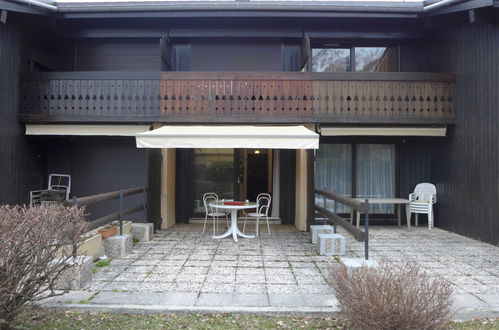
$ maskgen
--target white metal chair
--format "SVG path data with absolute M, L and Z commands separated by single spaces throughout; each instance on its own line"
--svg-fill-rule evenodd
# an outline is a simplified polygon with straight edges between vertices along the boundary
M 255 202 L 259 203 L 258 202 L 259 198 L 263 196 L 268 197 L 270 199 L 271 199 L 271 195 L 268 193 L 259 193 L 256 198 L 256 200 Z M 247 218 L 248 214 L 247 210 L 243 209 L 242 212 L 245 218 L 246 216 Z
M 256 212 L 252 213 L 246 213 L 243 228 L 243 234 L 245 231 L 246 223 L 248 217 L 252 217 L 256 218 L 256 235 L 258 238 L 259 232 L 259 221 L 261 217 L 265 217 L 267 222 L 267 226 L 269 235 L 270 237 L 270 230 L 268 213 L 270 208 L 271 198 L 269 194 L 259 194 L 257 197 L 257 205 Z
M 71 188 L 71 175 L 65 174 L 49 174 L 48 185 L 48 190 L 61 190 L 65 191 L 66 199 L 66 200 L 70 200 L 69 199 Z
M 224 217 L 226 218 L 227 226 L 229 226 L 228 218 L 227 214 L 223 212 L 220 212 L 215 208 L 209 205 L 216 202 L 218 202 L 218 195 L 215 193 L 205 193 L 203 196 L 203 204 L 206 212 L 205 217 L 203 229 L 203 235 L 204 235 L 206 227 L 207 219 L 209 216 L 213 218 L 213 235 L 216 235 L 216 231 L 218 230 L 218 218 L 220 217 Z
M 49 174 L 47 190 L 59 191 L 64 194 L 65 200 L 69 200 L 71 189 L 71 175 L 67 174 Z M 32 207 L 41 204 L 41 196 L 44 190 L 35 190 L 30 192 L 30 206 Z
M 434 219 L 433 206 L 436 202 L 436 188 L 434 184 L 428 183 L 421 183 L 416 185 L 414 192 L 409 195 L 410 205 L 409 204 L 410 213 L 408 221 L 410 222 L 411 213 L 415 213 L 415 226 L 418 226 L 418 214 L 428 214 L 428 227 L 430 231 L 433 226 Z

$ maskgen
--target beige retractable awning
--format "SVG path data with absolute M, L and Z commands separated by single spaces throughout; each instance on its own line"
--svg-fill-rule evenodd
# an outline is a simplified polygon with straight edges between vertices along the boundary
M 137 148 L 251 148 L 274 149 L 318 149 L 319 143 L 319 135 L 303 126 L 226 126 L 166 126 L 147 132 L 136 134 Z
M 150 126 L 146 125 L 42 125 L 26 124 L 26 135 L 54 135 L 71 136 L 75 135 L 80 136 L 134 136 L 138 133 L 149 131 Z
M 321 136 L 426 136 L 441 137 L 446 136 L 446 127 L 371 127 L 321 127 L 320 132 Z

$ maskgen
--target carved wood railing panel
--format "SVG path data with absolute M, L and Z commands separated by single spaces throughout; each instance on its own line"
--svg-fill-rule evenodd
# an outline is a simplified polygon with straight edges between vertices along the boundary
M 399 73 L 369 74 L 349 73 L 337 74 L 285 73 L 142 73 L 121 73 L 89 72 L 79 72 L 35 74 L 22 80 L 20 114 L 41 116 L 49 119 L 53 117 L 113 117 L 118 120 L 122 117 L 151 118 L 167 118 L 195 116 L 216 118 L 222 116 L 263 117 L 274 116 L 317 118 L 340 117 L 374 117 L 453 118 L 453 76 L 445 74 L 419 74 Z

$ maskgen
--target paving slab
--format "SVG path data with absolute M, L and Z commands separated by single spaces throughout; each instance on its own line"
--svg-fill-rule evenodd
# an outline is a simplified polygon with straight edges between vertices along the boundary
M 74 290 L 62 295 L 53 297 L 43 300 L 44 305 L 45 304 L 69 304 L 78 303 L 82 301 L 86 301 L 91 297 L 97 293 L 98 292 L 92 291 L 78 291 Z
M 231 293 L 201 293 L 197 301 L 196 302 L 196 306 L 231 306 L 233 302 L 233 294 Z
M 289 294 L 285 293 L 269 293 L 268 295 L 269 301 L 269 305 L 274 306 L 292 306 L 296 307 L 303 306 L 305 305 L 305 301 L 302 295 L 300 294 L 293 293 Z
M 241 293 L 243 294 L 234 294 L 233 297 L 233 304 L 236 306 L 269 306 L 269 302 L 267 294 L 247 294 Z

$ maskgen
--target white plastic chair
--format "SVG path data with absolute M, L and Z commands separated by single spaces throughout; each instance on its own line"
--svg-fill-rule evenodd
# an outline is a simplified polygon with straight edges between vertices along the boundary
M 249 213 L 245 215 L 245 218 L 243 228 L 243 234 L 245 231 L 246 223 L 248 217 L 252 217 L 256 218 L 256 235 L 258 238 L 259 232 L 259 221 L 261 217 L 265 217 L 267 222 L 267 226 L 269 235 L 270 237 L 270 230 L 268 213 L 270 208 L 271 198 L 269 194 L 264 193 L 257 196 L 257 211 L 253 213 Z
M 431 230 L 433 226 L 434 219 L 433 206 L 436 202 L 436 188 L 434 184 L 428 183 L 421 183 L 416 185 L 414 192 L 409 195 L 410 205 L 409 204 L 410 214 L 415 213 L 415 226 L 418 226 L 418 214 L 428 214 L 428 228 Z M 410 216 L 408 220 L 410 223 Z
M 205 217 L 203 229 L 203 235 L 204 235 L 206 227 L 207 219 L 210 215 L 213 219 L 213 235 L 216 235 L 216 230 L 218 230 L 218 218 L 221 217 L 225 216 L 227 224 L 227 228 L 229 225 L 227 214 L 223 212 L 218 212 L 218 210 L 209 205 L 218 202 L 218 195 L 215 193 L 205 193 L 203 196 L 203 204 L 206 212 Z

